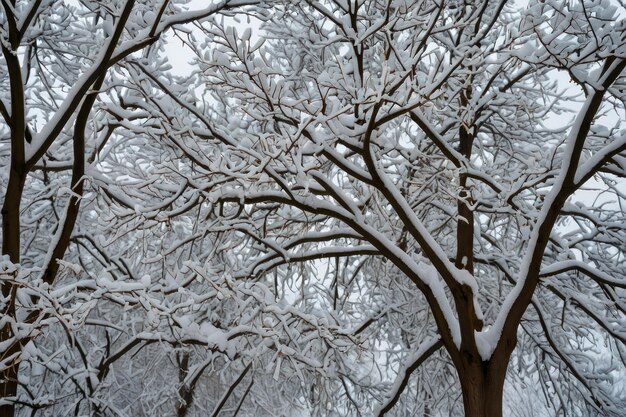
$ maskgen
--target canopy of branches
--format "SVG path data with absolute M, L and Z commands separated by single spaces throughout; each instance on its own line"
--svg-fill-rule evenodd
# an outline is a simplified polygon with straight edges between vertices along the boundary
M 469 416 L 474 417 L 621 416 L 626 405 L 626 7 L 623 0 L 209 0 L 0 0 L 0 197 L 2 224 L 0 271 L 0 416 Z

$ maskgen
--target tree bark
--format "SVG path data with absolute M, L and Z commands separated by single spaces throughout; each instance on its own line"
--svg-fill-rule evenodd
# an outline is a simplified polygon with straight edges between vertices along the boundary
M 18 366 L 8 366 L 8 368 L 0 372 L 0 400 L 8 402 L 0 405 L 0 417 L 11 417 L 15 415 L 15 405 L 13 400 L 17 394 L 17 376 Z M 5 326 L 0 332 L 0 340 L 4 341 L 13 336 L 9 326 Z M 9 356 L 15 353 L 16 349 L 10 348 L 5 354 Z
M 2 254 L 8 256 L 10 261 L 16 264 L 20 262 L 20 228 L 19 209 L 26 176 L 23 170 L 23 164 L 15 160 L 12 155 L 10 174 L 4 201 L 1 212 L 2 220 Z M 9 398 L 14 398 L 17 394 L 17 365 L 7 364 L 7 369 L 0 371 L 0 399 L 5 401 Z M 0 285 L 3 300 L 6 304 L 0 314 L 15 318 L 15 300 L 17 288 L 9 281 Z M 10 341 L 14 336 L 10 323 L 6 323 L 0 330 L 0 342 Z M 9 417 L 14 415 L 14 403 L 0 404 L 0 417 Z M 4 361 L 15 354 L 19 349 L 19 344 L 15 343 L 5 351 L 0 353 L 0 360 Z
M 2 223 L 2 254 L 7 255 L 12 263 L 16 264 L 20 263 L 20 205 L 26 179 L 25 152 L 26 125 L 24 108 L 25 98 L 19 60 L 14 52 L 18 49 L 19 41 L 18 33 L 14 16 L 8 15 L 10 46 L 2 44 L 2 53 L 6 61 L 10 82 L 11 104 L 10 126 L 11 136 L 11 156 L 8 182 L 1 211 Z M 6 398 L 14 399 L 17 393 L 17 365 L 7 364 L 7 369 L 0 371 L 0 392 L 2 400 L 11 402 L 0 406 L 0 417 L 9 417 L 14 415 L 15 407 L 13 401 Z M 15 306 L 16 288 L 10 281 L 1 283 L 2 298 L 6 304 L 0 314 L 15 318 Z M 10 323 L 6 323 L 0 330 L 0 342 L 10 341 L 14 336 Z M 19 349 L 19 344 L 14 342 L 0 357 L 3 361 L 13 356 Z M 6 14 L 7 5 L 4 9 Z
M 502 417 L 503 413 L 502 407 L 503 403 L 503 390 L 510 354 L 502 352 L 491 357 L 493 358 L 486 362 L 481 360 L 480 358 L 466 357 L 461 366 L 457 368 L 459 376 L 462 392 L 465 415 L 467 417 Z
M 177 360 L 179 368 L 178 370 L 179 384 L 178 395 L 175 408 L 177 417 L 185 417 L 193 400 L 193 390 L 186 381 L 189 371 L 189 352 L 183 352 L 181 355 L 177 355 Z

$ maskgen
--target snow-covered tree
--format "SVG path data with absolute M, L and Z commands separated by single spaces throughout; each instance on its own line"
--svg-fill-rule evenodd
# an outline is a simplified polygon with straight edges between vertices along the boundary
M 221 221 L 218 232 L 229 236 L 235 278 L 272 284 L 275 297 L 307 311 L 326 312 L 332 325 L 351 330 L 357 349 L 325 356 L 325 384 L 314 384 L 311 408 L 316 415 L 333 414 L 327 407 L 343 398 L 336 414 L 390 412 L 411 382 L 411 374 L 441 349 L 452 370 L 440 366 L 438 389 L 418 391 L 415 402 L 426 402 L 424 416 L 463 412 L 450 398 L 457 389 L 467 416 L 502 416 L 505 382 L 509 380 L 511 397 L 525 386 L 554 413 L 618 415 L 625 405 L 624 378 L 624 175 L 626 142 L 624 116 L 626 49 L 624 6 L 607 1 L 531 1 L 527 7 L 504 1 L 370 1 L 297 1 L 275 4 L 260 33 L 235 29 L 230 22 L 198 26 L 206 43 L 188 42 L 197 57 L 196 83 L 185 91 L 171 86 L 171 81 L 139 63 L 130 64 L 162 93 L 137 106 L 168 121 L 167 138 L 190 170 L 179 183 L 195 191 Z M 457 374 L 447 398 L 440 390 Z M 391 373 L 398 377 L 381 393 Z M 369 365 L 355 366 L 357 359 L 369 359 Z M 523 415 L 513 402 L 506 407 Z
M 473 1 L 453 0 L 293 0 L 252 6 L 253 1 L 217 2 L 187 11 L 177 2 L 124 1 L 120 2 L 2 1 L 2 143 L 2 267 L 1 414 L 12 415 L 15 407 L 48 415 L 260 415 L 400 415 L 496 417 L 506 415 L 617 415 L 626 407 L 624 349 L 626 118 L 626 6 L 610 0 Z M 195 55 L 193 73 L 177 77 L 167 63 L 172 44 Z

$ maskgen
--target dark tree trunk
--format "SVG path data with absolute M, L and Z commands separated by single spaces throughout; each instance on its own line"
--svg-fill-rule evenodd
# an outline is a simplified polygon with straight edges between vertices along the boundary
M 477 353 L 462 352 L 458 352 L 453 361 L 457 370 L 463 397 L 463 403 L 466 417 L 503 417 L 502 407 L 503 403 L 503 390 L 509 361 L 516 342 L 515 340 L 505 340 L 496 350 L 489 361 L 483 361 Z
M 18 57 L 12 53 L 17 49 L 17 42 L 15 38 L 15 28 L 11 28 L 12 48 L 8 49 L 4 44 L 2 50 L 9 71 L 11 92 L 11 156 L 8 182 L 1 211 L 2 221 L 2 254 L 7 255 L 12 263 L 16 264 L 20 263 L 20 205 L 26 178 L 25 155 L 25 136 L 26 129 L 24 107 L 24 95 L 21 76 L 21 69 Z M 11 362 L 6 364 L 8 368 L 0 372 L 0 389 L 1 399 L 14 398 L 17 393 L 17 366 Z M 1 283 L 1 292 L 5 305 L 0 314 L 15 318 L 15 295 L 16 287 L 9 281 Z M 0 331 L 0 343 L 8 342 L 14 336 L 11 326 L 8 322 Z M 12 417 L 14 413 L 14 403 L 0 405 L 0 417 Z M 18 344 L 14 342 L 2 355 L 0 359 L 4 361 L 19 351 Z
M 8 185 L 4 203 L 1 211 L 2 217 L 2 254 L 8 256 L 10 261 L 18 264 L 20 260 L 20 233 L 19 210 L 21 197 L 24 184 L 23 175 L 12 166 L 10 179 Z M 17 366 L 7 362 L 7 369 L 0 371 L 0 399 L 5 401 L 9 398 L 14 398 L 17 393 Z M 15 317 L 15 307 L 16 287 L 10 281 L 1 283 L 1 293 L 5 304 L 0 314 L 11 317 Z M 0 330 L 0 343 L 4 343 L 14 337 L 11 326 L 8 322 Z M 0 405 L 0 417 L 12 417 L 14 413 L 14 403 Z M 18 345 L 15 343 L 2 353 L 0 360 L 4 361 L 19 351 Z
M 12 160 L 11 172 L 4 203 L 1 211 L 2 219 L 2 254 L 7 255 L 12 263 L 20 263 L 20 230 L 19 211 L 25 176 L 20 169 L 16 169 Z M 18 366 L 13 364 L 13 359 L 6 364 L 7 369 L 0 371 L 0 399 L 5 401 L 9 398 L 15 398 L 17 391 L 17 376 Z M 15 307 L 16 287 L 8 280 L 0 285 L 3 300 L 5 304 L 0 313 L 3 316 L 15 317 Z M 14 337 L 12 327 L 8 322 L 0 330 L 0 343 L 7 342 Z M 5 351 L 1 353 L 0 360 L 4 361 L 19 352 L 19 344 L 15 343 Z M 14 403 L 0 405 L 0 417 L 12 417 L 14 413 Z
M 492 363 L 484 363 L 471 366 L 467 369 L 462 370 L 460 373 L 461 384 L 465 414 L 466 417 L 502 417 L 502 407 L 503 387 L 506 374 L 506 364 L 496 366 Z
M 16 397 L 17 391 L 17 374 L 18 366 L 9 366 L 8 368 L 0 372 L 0 399 L 4 401 L 10 401 L 0 406 L 0 417 L 12 417 L 15 413 L 15 406 L 12 400 Z M 4 341 L 11 337 L 11 332 L 7 325 L 1 332 L 0 340 Z M 14 353 L 14 349 L 10 349 L 6 354 L 7 356 Z
M 185 417 L 190 407 L 193 400 L 193 388 L 189 386 L 186 380 L 189 370 L 189 353 L 184 351 L 181 355 L 177 355 L 179 381 L 178 397 L 176 401 L 176 413 L 177 417 Z

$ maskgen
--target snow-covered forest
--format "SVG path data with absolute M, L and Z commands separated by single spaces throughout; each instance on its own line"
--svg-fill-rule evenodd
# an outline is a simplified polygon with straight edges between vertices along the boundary
M 626 2 L 615 0 L 0 0 L 0 199 L 2 224 L 0 271 L 0 417 L 111 416 L 233 417 L 238 416 L 623 417 L 626 399 Z

